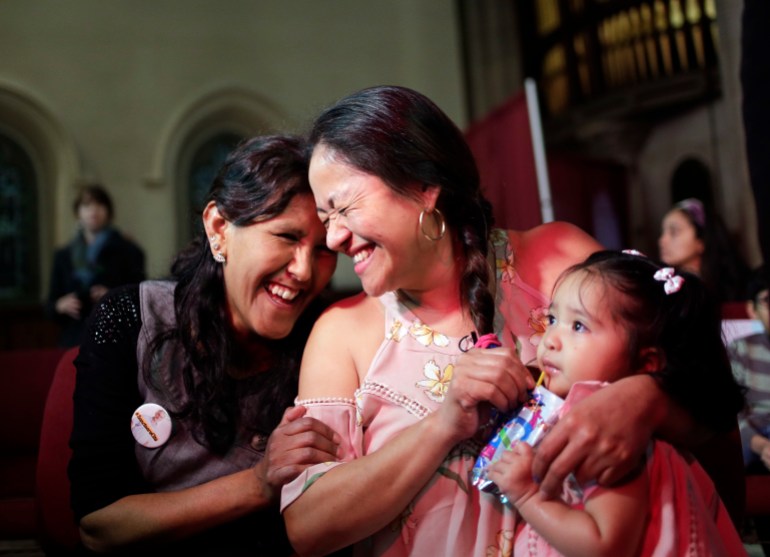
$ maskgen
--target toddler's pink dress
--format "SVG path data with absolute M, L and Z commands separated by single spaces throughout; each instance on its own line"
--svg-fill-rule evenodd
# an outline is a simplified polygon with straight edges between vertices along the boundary
M 648 450 L 646 468 L 649 479 L 649 505 L 648 522 L 643 538 L 640 557 L 732 557 L 747 554 L 740 538 L 709 476 L 692 457 L 686 457 L 671 445 L 661 441 L 652 441 Z M 556 557 L 563 555 L 552 547 L 527 524 L 523 522 L 516 534 L 514 552 L 516 556 Z M 599 487 L 589 487 L 581 490 L 571 477 L 565 483 L 562 499 L 576 508 L 583 508 L 586 502 Z M 576 403 L 606 384 L 595 382 L 584 382 L 573 385 L 559 414 L 563 415 Z

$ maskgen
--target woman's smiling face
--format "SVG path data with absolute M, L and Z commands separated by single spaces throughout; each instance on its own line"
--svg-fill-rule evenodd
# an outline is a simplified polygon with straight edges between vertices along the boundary
M 361 171 L 346 163 L 325 145 L 320 144 L 314 150 L 310 163 L 309 178 L 316 202 L 318 216 L 327 228 L 327 243 L 329 248 L 353 258 L 355 271 L 361 280 L 364 291 L 371 296 L 379 296 L 389 291 L 417 289 L 422 288 L 423 275 L 419 263 L 427 241 L 419 232 L 419 214 L 426 207 L 432 207 L 437 193 L 429 188 L 423 192 L 424 202 L 397 194 L 379 177 Z
M 224 268 L 224 281 L 231 323 L 236 332 L 242 334 L 255 333 L 266 338 L 277 339 L 286 337 L 291 331 L 300 315 L 312 300 L 328 283 L 336 267 L 336 255 L 327 248 L 325 229 L 317 216 L 312 195 L 300 193 L 292 199 L 283 213 L 273 218 L 244 226 L 237 226 L 228 222 L 222 225 L 221 248 L 226 257 Z M 214 207 L 215 218 L 221 218 Z

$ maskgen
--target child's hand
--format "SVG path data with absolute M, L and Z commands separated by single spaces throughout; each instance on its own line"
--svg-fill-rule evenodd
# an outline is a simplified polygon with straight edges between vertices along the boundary
M 518 442 L 508 451 L 504 451 L 499 459 L 488 467 L 488 478 L 496 484 L 500 490 L 508 499 L 513 506 L 519 507 L 538 491 L 539 487 L 534 481 L 531 474 L 533 455 L 533 448 L 523 442 Z

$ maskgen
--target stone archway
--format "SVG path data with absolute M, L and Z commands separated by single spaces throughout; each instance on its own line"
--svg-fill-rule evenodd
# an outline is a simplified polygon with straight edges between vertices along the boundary
M 189 196 L 190 170 L 197 153 L 215 138 L 224 136 L 246 138 L 257 134 L 276 132 L 287 120 L 287 116 L 268 100 L 252 92 L 236 87 L 218 87 L 198 95 L 185 104 L 171 117 L 162 134 L 157 148 L 151 175 L 144 181 L 147 187 L 171 187 L 177 219 L 176 244 L 177 249 L 183 246 L 190 234 Z
M 55 216 L 70 211 L 66 208 L 71 203 L 72 189 L 81 177 L 81 166 L 74 143 L 54 114 L 31 94 L 13 85 L 0 83 L 0 133 L 21 148 L 29 158 L 34 175 L 37 225 L 36 245 L 34 250 L 36 262 L 36 274 L 39 279 L 35 289 L 41 299 L 46 291 L 53 252 L 57 242 L 66 236 L 64 223 L 57 223 Z

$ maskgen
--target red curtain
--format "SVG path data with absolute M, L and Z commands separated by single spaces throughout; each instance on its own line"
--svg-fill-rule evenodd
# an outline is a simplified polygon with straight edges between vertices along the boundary
M 514 229 L 527 229 L 541 223 L 540 205 L 525 96 L 523 92 L 513 97 L 482 120 L 472 124 L 466 132 L 466 138 L 476 159 L 480 174 L 482 189 L 493 206 L 496 227 Z
M 525 96 L 523 91 L 507 101 L 483 119 L 472 124 L 466 132 L 466 138 L 477 161 L 483 191 L 492 204 L 497 227 L 522 230 L 536 226 L 542 222 L 535 164 Z M 626 170 L 616 163 L 582 157 L 571 153 L 551 152 L 546 154 L 554 216 L 555 220 L 567 221 L 579 226 L 609 248 L 623 248 L 628 235 L 627 224 Z

